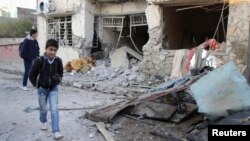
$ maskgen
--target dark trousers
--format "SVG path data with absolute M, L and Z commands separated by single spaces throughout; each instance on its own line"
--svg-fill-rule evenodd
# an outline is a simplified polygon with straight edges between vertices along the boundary
M 25 69 L 23 77 L 23 86 L 27 86 L 28 78 L 31 65 L 31 62 L 24 60 L 24 67 Z

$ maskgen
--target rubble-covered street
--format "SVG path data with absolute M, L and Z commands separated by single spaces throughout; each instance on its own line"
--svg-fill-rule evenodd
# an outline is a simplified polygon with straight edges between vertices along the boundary
M 0 141 L 50 141 L 54 140 L 71 141 L 200 141 L 229 140 L 250 141 L 250 0 L 35 0 L 0 0 Z M 48 112 L 48 122 L 46 117 Z
M 0 125 L 1 125 L 0 134 L 0 140 L 13 141 L 21 140 L 30 141 L 42 141 L 53 140 L 51 129 L 47 131 L 42 131 L 39 129 L 37 94 L 35 89 L 31 87 L 31 90 L 26 92 L 19 88 L 20 84 L 21 76 L 15 73 L 9 74 L 11 71 L 10 69 L 9 73 L 0 72 L 0 88 L 1 92 L 0 99 L 1 100 L 0 109 L 2 111 Z M 103 141 L 105 140 L 96 127 L 96 123 L 84 117 L 86 111 L 91 111 L 122 100 L 127 99 L 127 97 L 121 97 L 121 95 L 104 93 L 100 93 L 95 91 L 87 91 L 77 88 L 64 86 L 60 86 L 59 104 L 60 114 L 60 118 L 62 134 L 65 136 L 62 140 L 69 141 Z M 195 122 L 199 122 L 203 118 L 199 115 L 195 116 L 192 120 L 188 120 L 184 123 L 177 126 L 173 123 L 142 119 L 127 115 L 118 115 L 112 122 L 105 125 L 112 136 L 116 140 L 122 141 L 135 140 L 143 140 L 162 141 L 167 139 L 157 134 L 171 133 L 169 138 L 173 138 L 182 136 L 181 133 L 187 131 L 190 125 Z M 151 133 L 156 133 L 155 135 Z
M 244 89 L 248 89 L 238 75 L 233 65 L 230 63 L 224 67 L 199 78 L 205 78 L 191 86 L 197 105 L 193 98 L 189 96 L 190 90 L 185 93 L 177 90 L 184 90 L 190 86 L 194 81 L 188 77 L 174 81 L 150 79 L 158 82 L 153 85 L 142 89 L 139 85 L 133 86 L 135 90 L 128 90 L 131 84 L 124 86 L 120 85 L 124 90 L 128 89 L 125 93 L 108 91 L 97 89 L 90 87 L 78 87 L 74 82 L 78 83 L 79 78 L 84 76 L 84 74 L 78 73 L 73 74 L 67 73 L 65 77 L 73 84 L 66 87 L 67 83 L 60 86 L 59 104 L 61 127 L 62 133 L 65 137 L 60 140 L 73 141 L 77 140 L 81 141 L 102 141 L 106 140 L 100 128 L 101 126 L 110 135 L 112 139 L 122 141 L 128 141 L 133 140 L 138 141 L 142 140 L 151 141 L 162 141 L 166 140 L 175 141 L 184 141 L 189 140 L 196 141 L 207 140 L 207 125 L 210 124 L 250 124 L 250 111 L 227 113 L 228 117 L 214 122 L 209 121 L 206 117 L 213 119 L 213 116 L 226 116 L 223 112 L 223 108 L 217 110 L 213 108 L 208 112 L 209 106 L 214 106 L 218 92 L 222 95 L 228 96 L 223 89 L 214 90 L 214 99 L 207 97 L 207 102 L 200 98 L 208 95 L 200 95 L 200 90 L 197 86 L 201 86 L 214 75 L 218 75 L 221 71 L 227 72 L 223 79 L 217 80 L 217 84 L 208 86 L 206 91 L 212 90 L 210 87 L 220 86 L 220 83 L 225 83 L 225 79 L 241 91 L 242 97 L 237 97 L 241 102 L 244 97 Z M 20 65 L 16 64 L 9 64 L 5 62 L 1 62 L 0 82 L 1 84 L 1 101 L 0 110 L 2 111 L 1 118 L 1 122 L 0 139 L 8 141 L 22 140 L 33 141 L 53 140 L 51 129 L 47 131 L 43 131 L 39 129 L 37 94 L 35 89 L 30 86 L 31 90 L 26 92 L 19 88 L 21 78 Z M 115 91 L 117 85 L 112 84 L 112 77 L 108 77 L 103 80 L 99 80 L 99 82 L 109 82 Z M 123 78 L 123 73 L 118 73 L 115 78 L 119 79 Z M 19 66 L 19 69 L 6 68 L 6 66 Z M 229 97 L 224 99 L 225 102 L 232 100 L 233 94 Z M 228 106 L 236 110 L 240 105 L 231 106 L 233 103 Z M 83 81 L 83 85 L 88 80 L 95 80 L 90 78 Z M 245 97 L 245 105 L 249 103 Z M 235 80 L 240 85 L 236 87 Z M 207 113 L 208 115 L 198 113 L 197 110 L 202 113 Z M 103 66 L 99 63 L 96 68 Z M 226 92 L 231 92 L 230 87 Z M 132 100 L 137 97 L 137 102 Z M 233 77 L 232 72 L 237 75 Z M 223 104 L 222 100 L 218 104 Z M 97 79 L 102 77 L 95 76 Z M 177 91 L 172 95 L 173 91 Z M 112 73 L 107 74 L 112 75 Z

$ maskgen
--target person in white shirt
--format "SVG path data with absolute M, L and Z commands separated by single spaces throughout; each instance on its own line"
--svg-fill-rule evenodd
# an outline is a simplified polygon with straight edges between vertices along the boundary
M 216 60 L 215 56 L 211 55 L 210 52 L 210 51 L 214 51 L 219 48 L 219 46 L 218 42 L 214 39 L 210 39 L 201 44 L 196 48 L 195 47 L 195 52 L 190 62 L 190 69 L 191 75 L 195 75 L 199 74 L 200 71 L 206 67 L 211 68 L 215 68 L 217 67 Z

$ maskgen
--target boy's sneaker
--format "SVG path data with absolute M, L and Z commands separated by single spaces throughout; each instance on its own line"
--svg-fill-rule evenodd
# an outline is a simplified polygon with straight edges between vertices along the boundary
M 28 91 L 28 87 L 27 86 L 23 86 L 22 88 L 24 91 Z
M 48 129 L 48 125 L 46 121 L 45 123 L 41 123 L 40 129 L 43 130 L 47 130 Z
M 55 140 L 60 139 L 64 137 L 59 133 L 61 132 L 55 132 L 54 135 L 54 139 L 57 139 Z

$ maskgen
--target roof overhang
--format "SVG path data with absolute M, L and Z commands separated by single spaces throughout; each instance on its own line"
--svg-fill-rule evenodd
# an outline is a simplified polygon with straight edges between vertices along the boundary
M 129 1 L 127 0 L 90 0 L 93 2 L 106 3 L 117 3 Z M 147 0 L 145 0 L 145 1 L 146 1 Z
M 179 6 L 194 5 L 210 5 L 224 3 L 224 0 L 148 0 L 146 1 L 150 4 L 155 4 L 169 6 Z M 228 2 L 228 0 L 225 1 Z

